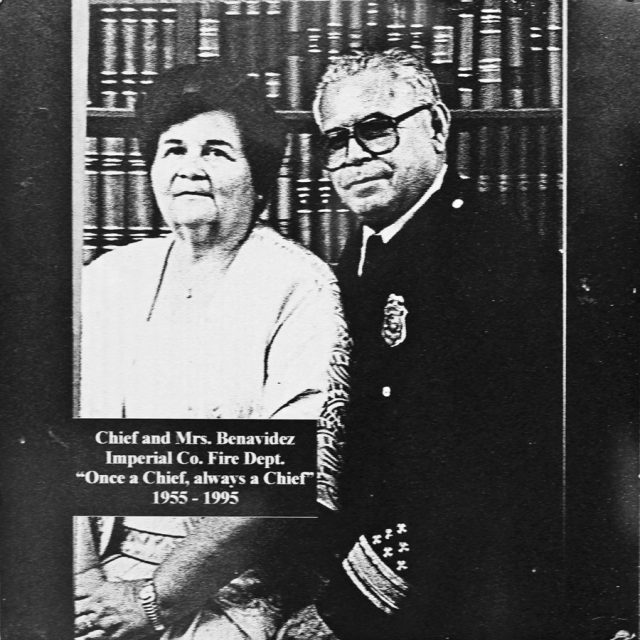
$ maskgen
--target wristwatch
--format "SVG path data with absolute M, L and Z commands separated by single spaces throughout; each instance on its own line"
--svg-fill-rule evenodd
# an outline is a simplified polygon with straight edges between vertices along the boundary
M 153 580 L 148 580 L 138 592 L 138 600 L 142 607 L 149 621 L 152 625 L 155 631 L 161 632 L 165 630 L 166 626 L 160 621 L 159 614 L 159 609 L 157 600 L 157 596 Z

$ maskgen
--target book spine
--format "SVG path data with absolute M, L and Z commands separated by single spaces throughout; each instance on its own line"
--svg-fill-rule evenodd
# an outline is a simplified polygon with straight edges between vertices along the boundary
M 409 36 L 409 46 L 412 53 L 422 60 L 426 62 L 427 38 L 427 23 L 428 19 L 427 4 L 425 0 L 412 0 L 410 7 Z
M 472 108 L 474 103 L 474 86 L 475 82 L 474 69 L 475 29 L 476 16 L 474 0 L 460 0 L 456 13 L 455 36 L 455 55 L 457 104 L 459 108 L 466 109 Z
M 528 89 L 527 105 L 536 108 L 546 106 L 547 85 L 545 75 L 545 53 L 546 45 L 545 41 L 544 12 L 546 5 L 546 0 L 529 0 L 528 5 L 529 30 L 528 43 L 528 59 L 527 63 L 528 71 L 527 85 Z
M 525 53 L 525 14 L 522 0 L 504 0 L 504 28 L 505 78 L 503 96 L 504 103 L 507 108 L 523 108 L 525 103 L 524 88 Z
M 138 60 L 139 42 L 140 12 L 135 6 L 122 6 L 120 10 L 122 55 L 121 60 L 121 77 L 122 107 L 134 110 L 137 102 L 139 89 Z
M 306 9 L 306 27 L 305 31 L 306 47 L 306 71 L 304 75 L 304 104 L 307 108 L 311 105 L 317 84 L 326 66 L 326 52 L 324 26 L 328 21 L 324 11 L 326 3 L 322 0 L 306 0 L 303 5 Z
M 159 68 L 160 52 L 160 21 L 159 17 L 160 13 L 157 7 L 142 7 L 141 32 L 140 84 L 140 92 L 143 97 L 157 77 Z
M 282 28 L 282 0 L 266 0 L 262 20 L 262 32 L 264 36 L 264 72 L 265 94 L 272 106 L 277 109 L 282 107 L 282 56 L 281 52 L 283 47 Z
M 555 108 L 560 108 L 562 105 L 562 7 L 561 0 L 550 0 L 547 15 L 547 43 L 548 65 L 548 80 L 549 94 L 548 98 L 549 106 Z
M 294 208 L 293 181 L 293 154 L 294 134 L 287 134 L 287 143 L 282 164 L 281 164 L 277 181 L 277 186 L 275 204 L 274 208 L 275 218 L 273 225 L 284 237 L 292 237 L 292 224 Z
M 83 242 L 83 264 L 88 264 L 100 253 L 99 236 L 99 152 L 98 137 L 87 137 L 86 141 L 85 152 L 84 197 Z
M 529 169 L 530 140 L 529 125 L 522 123 L 517 126 L 515 133 L 516 139 L 516 187 L 515 191 L 516 201 L 516 212 L 519 220 L 529 228 L 532 224 L 532 214 L 530 200 L 531 187 Z
M 341 201 L 332 185 L 329 174 L 326 170 L 322 170 L 322 177 L 319 182 L 319 191 L 323 200 L 322 208 L 326 208 L 325 218 L 321 223 L 321 228 L 329 227 L 327 234 L 328 238 L 325 253 L 327 262 L 332 266 L 337 266 L 348 239 L 354 231 L 356 226 L 356 217 Z
M 493 205 L 495 165 L 497 155 L 494 146 L 496 136 L 492 126 L 485 124 L 481 124 L 478 129 L 477 134 L 477 160 L 478 164 L 477 169 L 477 188 L 482 209 L 486 211 Z
M 439 86 L 443 100 L 448 104 L 453 104 L 454 96 L 455 77 L 454 60 L 454 27 L 450 25 L 438 23 L 432 27 L 430 64 Z
M 498 131 L 498 147 L 497 170 L 497 179 L 496 183 L 497 191 L 497 198 L 500 209 L 510 215 L 512 215 L 514 205 L 513 200 L 514 191 L 512 170 L 513 164 L 511 150 L 511 125 L 508 123 L 499 124 Z
M 356 226 L 355 217 L 351 212 L 341 201 L 334 190 L 332 201 L 332 206 L 333 216 L 336 222 L 334 223 L 335 233 L 335 238 L 333 244 L 333 256 L 332 263 L 336 265 L 339 261 L 345 246 L 348 239 L 354 232 Z
M 409 27 L 409 13 L 407 0 L 389 0 L 386 6 L 386 43 L 388 47 L 396 47 L 408 49 L 410 44 Z
M 350 0 L 349 7 L 347 41 L 347 48 L 351 51 L 362 51 L 364 47 L 364 5 L 363 0 Z
M 110 250 L 125 243 L 125 182 L 126 176 L 124 168 L 125 152 L 125 139 L 120 137 L 102 137 L 100 198 L 101 204 L 101 221 L 102 249 L 106 251 Z
M 98 107 L 102 106 L 101 95 L 101 66 L 102 64 L 100 47 L 94 45 L 101 42 L 101 9 L 96 5 L 90 5 L 89 10 L 90 14 L 89 21 L 89 39 L 88 62 L 89 71 L 88 78 L 88 87 L 87 106 L 92 107 Z
M 197 28 L 198 8 L 197 4 L 187 3 L 177 4 L 176 34 L 176 64 L 191 64 L 196 62 L 197 44 Z
M 287 109 L 298 110 L 304 109 L 304 35 L 302 19 L 302 0 L 290 0 L 287 4 L 286 27 L 286 52 L 285 69 L 286 103 Z
M 550 127 L 551 144 L 550 163 L 550 219 L 549 221 L 550 231 L 549 235 L 554 237 L 558 248 L 562 247 L 562 216 L 564 180 L 563 171 L 563 147 L 562 124 L 555 124 Z
M 100 88 L 100 103 L 103 108 L 116 108 L 120 106 L 118 83 L 119 67 L 119 31 L 118 8 L 110 6 L 100 8 L 100 54 L 101 63 L 99 84 Z
M 540 123 L 536 129 L 536 145 L 537 149 L 536 168 L 537 169 L 535 187 L 535 213 L 536 217 L 535 224 L 535 228 L 539 237 L 545 238 L 550 231 L 549 224 L 550 195 L 549 190 L 549 126 L 545 123 Z
M 312 135 L 308 133 L 296 133 L 295 158 L 295 239 L 306 247 L 311 249 L 313 240 L 312 228 L 313 206 L 313 190 L 314 184 L 312 166 Z
M 169 6 L 165 7 L 164 6 L 160 9 L 161 15 L 160 29 L 161 37 L 160 66 L 161 70 L 167 70 L 175 66 L 177 62 L 177 8 Z
M 245 0 L 244 4 L 245 12 L 244 20 L 245 36 L 244 50 L 245 60 L 245 73 L 258 85 L 262 85 L 262 71 L 263 67 L 262 50 L 262 36 L 260 32 L 261 22 L 261 0 Z
M 382 11 L 380 5 L 380 0 L 367 0 L 365 8 L 365 18 L 364 45 L 367 50 L 376 51 L 383 49 L 385 45 L 385 30 L 382 21 Z
M 456 128 L 453 133 L 453 138 L 455 142 L 455 160 L 457 173 L 463 178 L 471 179 L 473 170 L 473 136 L 471 131 L 465 128 Z
M 246 41 L 245 24 L 242 13 L 242 0 L 224 0 L 224 14 L 222 26 L 222 51 L 223 57 L 226 63 L 233 68 L 240 71 L 245 71 L 245 54 Z
M 221 57 L 220 42 L 220 19 L 219 12 L 220 4 L 215 0 L 211 1 L 204 1 L 199 4 L 198 29 L 197 51 L 196 56 L 199 63 L 216 60 Z
M 343 18 L 343 9 L 342 0 L 329 0 L 328 9 L 327 34 L 327 50 L 328 58 L 332 59 L 341 54 L 345 45 Z
M 456 73 L 454 61 L 455 51 L 455 21 L 454 4 L 448 0 L 435 0 L 427 2 L 427 46 L 428 64 L 433 72 L 440 89 L 443 101 L 449 105 L 455 105 L 455 77 Z
M 138 138 L 130 138 L 128 142 L 126 165 L 126 214 L 125 219 L 128 241 L 136 241 L 156 235 L 154 231 L 154 199 L 151 188 L 149 176 L 141 152 Z
M 501 15 L 501 9 L 500 0 L 484 0 L 481 6 L 478 36 L 478 107 L 486 109 L 497 108 L 502 105 L 502 71 L 501 48 L 502 44 Z
M 316 225 L 313 232 L 314 239 L 313 248 L 314 252 L 327 263 L 335 262 L 337 259 L 335 248 L 335 237 L 336 233 L 335 226 L 336 221 L 334 217 L 331 205 L 332 195 L 332 188 L 330 178 L 327 171 L 322 171 L 317 181 L 317 199 L 318 203 L 315 218 Z

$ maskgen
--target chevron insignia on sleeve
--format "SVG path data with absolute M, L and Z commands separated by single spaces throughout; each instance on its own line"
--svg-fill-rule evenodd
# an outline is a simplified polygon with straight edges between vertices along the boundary
M 390 568 L 378 553 L 369 543 L 365 536 L 361 536 L 342 563 L 343 568 L 356 587 L 379 609 L 390 615 L 399 609 L 409 590 L 409 584 L 405 579 Z M 380 547 L 381 554 L 390 561 L 397 550 L 390 546 Z M 406 568 L 406 561 L 402 560 L 402 569 Z

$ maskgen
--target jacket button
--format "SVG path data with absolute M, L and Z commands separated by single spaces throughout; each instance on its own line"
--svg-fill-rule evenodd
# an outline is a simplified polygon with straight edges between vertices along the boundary
M 382 396 L 386 398 L 390 397 L 391 393 L 391 388 L 388 386 L 383 386 L 382 389 Z

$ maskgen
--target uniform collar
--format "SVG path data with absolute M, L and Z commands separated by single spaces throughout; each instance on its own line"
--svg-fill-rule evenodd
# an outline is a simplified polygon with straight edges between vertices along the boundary
M 404 227 L 425 204 L 435 192 L 439 190 L 442 186 L 447 169 L 447 164 L 444 162 L 441 168 L 430 187 L 408 211 L 395 221 L 377 233 L 385 245 Z M 357 272 L 359 277 L 362 273 L 365 260 L 366 246 L 369 237 L 376 234 L 375 230 L 364 224 L 362 230 L 362 242 L 360 250 L 360 258 Z

